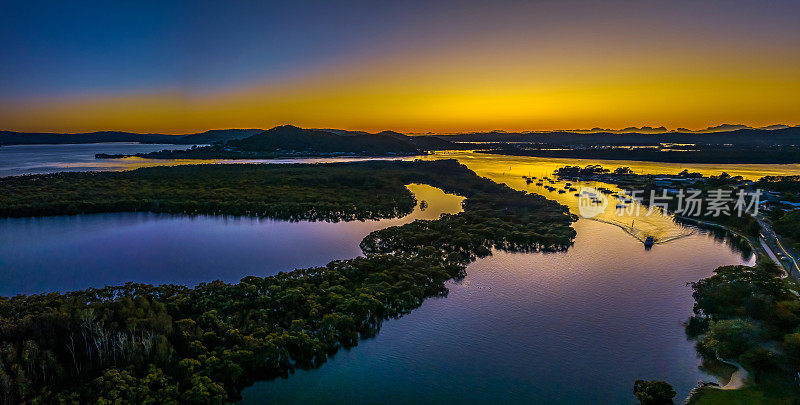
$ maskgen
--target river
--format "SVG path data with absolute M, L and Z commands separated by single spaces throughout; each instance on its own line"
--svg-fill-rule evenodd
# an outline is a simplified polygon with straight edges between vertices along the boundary
M 693 344 L 685 338 L 682 323 L 690 316 L 693 302 L 687 282 L 709 276 L 715 267 L 727 264 L 753 264 L 753 257 L 743 257 L 715 238 L 699 233 L 646 251 L 641 244 L 617 227 L 590 220 L 578 220 L 576 244 L 565 253 L 497 253 L 468 266 L 465 280 L 447 283 L 451 293 L 445 298 L 426 300 L 419 309 L 402 318 L 386 322 L 378 335 L 349 350 L 340 352 L 317 370 L 300 370 L 286 379 L 257 383 L 243 392 L 244 403 L 462 403 L 623 404 L 636 402 L 631 392 L 635 379 L 665 379 L 677 390 L 679 403 L 700 380 L 714 381 L 713 377 L 702 372 Z
M 144 213 L 118 213 L 28 218 L 0 218 L 0 296 L 71 290 L 122 284 L 129 281 L 153 284 L 173 283 L 191 285 L 216 280 L 235 282 L 248 275 L 267 276 L 292 269 L 326 265 L 330 260 L 351 258 L 362 254 L 358 243 L 373 230 L 411 222 L 417 219 L 436 219 L 443 213 L 460 213 L 462 197 L 449 194 L 429 185 L 412 184 L 408 186 L 419 202 L 413 212 L 401 218 L 343 222 L 293 222 L 263 218 L 200 215 L 196 216 Z M 421 210 L 419 201 L 427 201 L 428 207 Z
M 448 283 L 448 297 L 430 299 L 407 316 L 385 322 L 379 334 L 352 349 L 340 351 L 318 370 L 299 370 L 286 379 L 257 383 L 243 392 L 244 403 L 407 403 L 411 402 L 512 403 L 635 403 L 631 389 L 635 379 L 663 379 L 675 386 L 679 402 L 699 380 L 715 380 L 702 371 L 692 343 L 686 339 L 681 323 L 689 317 L 693 301 L 687 283 L 708 276 L 718 265 L 754 263 L 752 255 L 735 250 L 724 238 L 676 224 L 661 213 L 616 216 L 612 211 L 595 218 L 576 221 L 576 243 L 564 253 L 497 253 L 468 265 L 466 279 Z M 194 283 L 219 279 L 232 282 L 245 275 L 265 275 L 359 255 L 358 241 L 371 230 L 412 220 L 423 213 L 417 208 L 411 216 L 392 220 L 340 223 L 287 222 L 246 218 L 173 216 L 149 214 L 118 214 L 3 220 L 0 224 L 0 265 L 4 270 L 1 295 L 80 288 L 130 281 Z M 456 158 L 481 175 L 518 189 L 541 193 L 576 210 L 574 194 L 549 192 L 522 180 L 523 175 L 542 176 L 563 165 L 599 162 L 489 155 L 467 152 L 429 154 L 425 159 Z M 714 165 L 690 166 L 616 161 L 606 167 L 628 166 L 639 173 L 676 173 L 684 168 L 709 174 L 728 173 L 755 179 L 763 174 L 800 174 L 797 165 Z M 427 216 L 458 209 L 458 198 L 429 187 Z M 665 242 L 648 250 L 633 236 L 645 232 Z M 139 167 L 138 163 L 123 161 L 127 168 Z M 442 209 L 438 198 L 449 199 Z

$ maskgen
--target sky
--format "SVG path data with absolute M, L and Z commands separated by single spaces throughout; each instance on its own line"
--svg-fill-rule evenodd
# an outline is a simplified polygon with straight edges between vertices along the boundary
M 67 132 L 110 130 L 167 133 L 186 133 L 225 128 L 265 128 L 285 124 L 309 127 L 444 133 L 501 129 L 511 131 L 644 126 L 698 129 L 725 123 L 759 126 L 800 123 L 800 1 L 567 1 L 426 1 L 378 2 L 343 0 L 333 2 L 207 1 L 0 1 L 0 130 Z

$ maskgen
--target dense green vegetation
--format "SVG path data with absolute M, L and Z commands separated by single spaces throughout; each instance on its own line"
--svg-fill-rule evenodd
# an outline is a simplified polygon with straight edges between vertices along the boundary
M 714 275 L 692 284 L 694 301 L 694 315 L 686 325 L 687 334 L 697 340 L 697 349 L 707 364 L 723 360 L 736 362 L 748 370 L 751 387 L 748 395 L 767 397 L 775 396 L 800 402 L 800 391 L 797 386 L 797 373 L 800 369 L 800 299 L 797 294 L 798 288 L 796 282 L 781 277 L 782 271 L 772 262 L 766 260 L 753 267 L 743 266 L 724 266 L 715 270 Z M 703 389 L 700 398 L 704 396 L 713 389 Z M 710 394 L 714 397 L 723 394 Z
M 765 392 L 753 387 L 749 387 L 733 390 L 723 390 L 712 387 L 706 387 L 701 389 L 688 403 L 690 405 L 797 405 L 797 398 L 786 397 L 783 392 Z
M 766 213 L 768 217 L 772 220 L 774 230 L 783 237 L 789 239 L 784 241 L 784 245 L 794 247 L 794 249 L 800 249 L 800 211 L 794 207 L 781 202 L 776 202 Z M 767 176 L 760 179 L 757 183 L 758 187 L 765 190 L 769 190 L 780 193 L 780 201 L 796 202 L 800 201 L 800 176 Z
M 333 262 L 323 267 L 296 270 L 267 278 L 247 277 L 235 285 L 217 281 L 196 286 L 126 284 L 122 286 L 71 292 L 0 298 L 0 392 L 5 402 L 122 403 L 220 403 L 237 399 L 242 388 L 256 380 L 285 376 L 294 368 L 318 367 L 340 348 L 356 345 L 361 337 L 375 335 L 384 319 L 402 316 L 420 305 L 426 297 L 448 294 L 444 281 L 464 275 L 466 265 L 476 257 L 490 255 L 492 247 L 509 250 L 557 250 L 567 248 L 575 234 L 569 223 L 575 219 L 564 206 L 481 178 L 454 161 L 427 162 L 369 162 L 332 165 L 223 167 L 219 166 L 174 167 L 112 174 L 104 185 L 117 190 L 132 189 L 130 195 L 141 195 L 162 176 L 190 189 L 214 190 L 188 174 L 199 171 L 208 182 L 217 181 L 216 170 L 226 174 L 231 184 L 238 184 L 239 178 L 295 176 L 284 192 L 292 194 L 293 185 L 302 189 L 316 178 L 360 171 L 365 175 L 351 180 L 346 191 L 376 193 L 376 184 L 383 184 L 391 194 L 398 190 L 394 185 L 420 181 L 466 197 L 463 212 L 432 221 L 420 221 L 375 232 L 362 241 L 365 257 Z M 86 176 L 31 176 L 26 177 L 52 191 L 57 184 L 87 185 Z M 365 218 L 376 211 L 363 204 L 353 215 Z M 149 192 L 152 199 L 172 191 Z M 319 212 L 312 201 L 307 212 Z M 336 192 L 336 188 L 323 188 L 326 192 Z M 307 171 L 317 176 L 297 174 Z
M 795 195 L 800 194 L 800 176 L 766 176 L 762 178 L 757 182 L 757 186 L 766 190 L 771 190 L 790 195 Z
M 783 213 L 773 222 L 774 228 L 777 233 L 790 239 L 796 241 L 800 241 L 800 210 L 794 210 L 787 213 Z M 796 242 L 794 246 L 796 248 L 800 247 L 800 245 Z
M 722 391 L 714 387 L 701 387 L 692 398 L 692 403 L 800 403 L 800 390 L 797 385 L 797 374 L 800 369 L 800 299 L 796 282 L 782 277 L 783 271 L 770 260 L 762 260 L 756 267 L 740 266 L 726 266 L 718 268 L 713 276 L 692 284 L 695 314 L 686 324 L 687 335 L 697 340 L 697 349 L 703 359 L 705 370 L 733 368 L 722 361 L 738 363 L 749 372 L 748 389 Z M 636 175 L 623 168 L 611 171 L 595 164 L 584 168 L 573 166 L 558 169 L 555 174 L 563 176 L 594 176 L 602 181 L 614 183 L 628 190 L 641 190 L 642 204 L 666 203 L 652 198 L 661 196 L 668 187 L 673 193 L 665 207 L 674 213 L 678 208 L 678 199 L 673 196 L 679 191 L 697 190 L 702 201 L 701 209 L 694 213 L 681 213 L 687 217 L 723 225 L 751 236 L 757 235 L 761 227 L 751 215 L 738 215 L 736 204 L 738 191 L 744 187 L 794 193 L 798 188 L 795 178 L 763 178 L 754 186 L 748 185 L 742 178 L 724 173 L 708 177 L 685 171 L 676 176 Z M 712 191 L 717 189 L 727 190 L 733 201 L 727 202 L 721 215 L 708 215 L 707 210 Z M 792 211 L 774 222 L 776 231 L 788 236 L 797 237 L 798 211 Z M 645 389 L 639 385 L 639 390 L 644 396 Z
M 632 175 L 633 171 L 628 167 L 617 167 L 613 172 L 601 165 L 586 165 L 585 167 L 581 167 L 576 165 L 577 166 L 566 166 L 559 168 L 554 171 L 554 175 L 558 177 L 562 177 L 575 178 L 597 176 L 610 173 L 616 175 Z
M 147 168 L 122 172 L 97 172 L 61 173 L 0 178 L 0 216 L 35 216 L 85 213 L 147 211 L 166 213 L 251 215 L 294 220 L 302 219 L 335 221 L 340 220 L 385 218 L 410 213 L 414 205 L 413 195 L 404 187 L 414 171 L 413 166 L 366 162 L 329 166 L 327 170 L 315 165 L 198 165 Z M 383 170 L 383 176 L 375 176 L 372 170 Z
M 655 381 L 637 380 L 634 384 L 633 393 L 642 405 L 668 405 L 673 403 L 673 398 L 677 395 L 671 385 L 663 381 Z

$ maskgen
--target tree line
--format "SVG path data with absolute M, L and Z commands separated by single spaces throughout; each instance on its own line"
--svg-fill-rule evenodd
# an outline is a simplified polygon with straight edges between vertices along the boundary
M 186 179 L 194 172 L 206 173 L 198 178 L 213 182 L 227 178 L 223 184 L 240 184 L 238 177 L 259 178 L 258 173 L 277 177 L 304 171 L 310 173 L 287 185 L 284 192 L 290 195 L 316 179 L 347 173 L 339 182 L 351 184 L 345 190 L 359 196 L 376 193 L 378 183 L 391 195 L 403 197 L 396 186 L 413 182 L 429 184 L 465 197 L 464 212 L 376 231 L 361 241 L 365 257 L 334 261 L 323 267 L 300 269 L 267 277 L 245 277 L 238 283 L 209 282 L 195 286 L 134 284 L 69 292 L 0 298 L 0 392 L 5 403 L 29 402 L 98 403 L 221 403 L 238 399 L 242 388 L 257 380 L 287 376 L 292 369 L 318 367 L 340 348 L 355 346 L 361 338 L 376 334 L 384 320 L 405 315 L 420 305 L 426 297 L 447 295 L 446 280 L 464 276 L 466 265 L 476 258 L 489 255 L 492 249 L 522 251 L 567 249 L 576 234 L 570 225 L 575 218 L 563 205 L 479 177 L 454 161 L 419 162 L 415 161 L 269 167 L 255 166 L 234 168 L 221 166 L 174 167 L 106 175 L 105 185 L 120 191 L 129 187 L 131 195 L 147 194 L 153 198 L 172 193 L 168 188 L 161 193 L 141 190 L 161 183 L 160 176 L 213 191 L 203 180 Z M 322 205 L 331 201 L 326 194 L 342 191 L 335 187 L 316 188 Z M 68 183 L 72 176 L 36 177 L 41 182 Z M 366 216 L 375 209 L 364 203 L 356 205 L 354 216 Z M 130 178 L 144 175 L 149 181 L 137 183 Z M 395 204 L 406 204 L 407 198 L 395 198 Z M 384 201 L 384 197 L 369 197 L 373 201 Z M 311 199 L 309 210 L 318 210 Z M 87 177 L 74 176 L 87 184 Z
M 391 164 L 375 166 L 372 162 L 351 164 L 339 164 L 323 170 L 313 165 L 249 165 L 191 165 L 171 167 L 153 167 L 121 172 L 83 172 L 17 176 L 0 178 L 0 217 L 15 217 L 80 214 L 85 213 L 146 211 L 159 213 L 247 215 L 292 220 L 322 220 L 329 221 L 388 218 L 411 213 L 415 203 L 413 196 L 404 186 L 404 174 Z M 386 170 L 385 176 L 372 175 L 371 170 Z
M 784 403 L 796 403 L 800 397 L 800 390 L 797 385 L 797 374 L 800 369 L 800 299 L 797 294 L 798 286 L 796 281 L 782 277 L 782 272 L 776 264 L 766 259 L 753 266 L 724 266 L 715 270 L 712 276 L 691 284 L 695 301 L 693 315 L 686 324 L 687 335 L 697 341 L 696 347 L 707 369 L 719 369 L 723 360 L 736 362 L 749 371 L 751 388 L 760 391 L 767 401 L 787 401 Z

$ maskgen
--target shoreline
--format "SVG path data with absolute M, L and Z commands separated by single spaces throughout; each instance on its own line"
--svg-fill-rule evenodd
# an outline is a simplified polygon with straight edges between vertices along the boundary
M 620 156 L 612 154 L 605 155 L 601 154 L 593 155 L 588 155 L 572 150 L 565 151 L 574 153 L 538 153 L 533 151 L 483 150 L 476 153 L 506 156 L 549 158 L 595 160 L 618 161 L 629 161 L 682 164 L 688 165 L 699 164 L 800 164 L 800 156 L 796 156 L 780 158 L 776 158 L 770 154 L 766 154 L 763 158 L 755 159 L 739 159 L 739 156 L 727 158 L 723 157 L 710 157 L 706 158 L 693 156 L 671 156 L 677 158 L 671 160 L 664 158 L 633 156 Z M 691 152 L 665 152 L 678 155 Z

